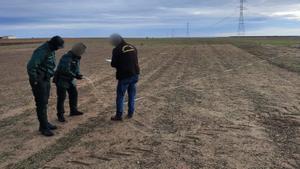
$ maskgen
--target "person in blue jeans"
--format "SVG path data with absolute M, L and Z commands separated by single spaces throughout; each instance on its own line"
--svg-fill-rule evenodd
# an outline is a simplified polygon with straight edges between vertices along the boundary
M 114 34 L 110 36 L 110 42 L 115 48 L 113 49 L 112 56 L 111 66 L 116 68 L 116 79 L 118 80 L 117 91 L 116 105 L 117 109 L 116 111 L 116 115 L 111 118 L 112 121 L 122 121 L 122 117 L 124 112 L 124 97 L 127 90 L 128 94 L 128 113 L 127 117 L 132 119 L 135 109 L 136 86 L 139 79 L 140 70 L 138 62 L 138 54 L 137 50 L 133 45 L 126 43 L 124 39 L 118 34 Z

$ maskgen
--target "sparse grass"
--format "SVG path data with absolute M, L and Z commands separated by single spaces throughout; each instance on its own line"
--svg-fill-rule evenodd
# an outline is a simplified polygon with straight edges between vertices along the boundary
M 129 41 L 136 44 L 149 45 L 170 44 L 172 45 L 177 44 L 181 45 L 182 44 L 188 45 L 207 44 L 228 44 L 240 45 L 244 44 L 251 45 L 265 45 L 270 44 L 268 45 L 287 46 L 291 46 L 300 43 L 300 37 L 240 37 L 242 38 L 236 37 L 226 37 L 222 38 L 160 38 L 138 39 L 129 39 Z
M 283 68 L 293 72 L 300 72 L 300 59 L 295 57 L 290 54 L 284 57 L 283 56 L 275 59 L 269 60 L 269 59 L 279 55 L 275 50 L 267 49 L 262 47 L 266 45 L 270 45 L 274 46 L 274 49 L 278 47 L 289 47 L 300 44 L 300 37 L 240 37 L 242 38 L 236 37 L 229 37 L 227 38 L 160 38 L 138 39 L 129 39 L 129 43 L 130 42 L 137 45 L 164 45 L 168 44 L 173 45 L 188 45 L 211 44 L 231 44 L 240 48 L 252 54 L 257 56 L 262 59 L 268 60 L 272 64 L 281 68 Z
M 298 52 L 297 49 L 291 49 L 291 51 L 287 51 L 286 46 L 282 45 L 278 46 L 274 45 L 266 47 L 265 45 L 253 44 L 233 44 L 236 46 L 256 56 L 261 59 L 267 60 L 269 63 L 274 65 L 292 72 L 296 72 L 300 73 L 300 58 L 296 56 L 298 55 L 296 53 Z
M 268 45 L 266 44 L 272 45 L 289 46 L 297 44 L 300 44 L 300 37 L 240 37 L 242 38 L 236 37 L 217 37 L 213 38 L 125 38 L 130 42 L 137 45 L 153 45 L 168 44 L 172 45 L 177 44 L 179 45 L 184 44 L 188 45 L 207 44 L 226 44 L 230 43 L 238 45 L 239 44 Z M 15 40 L 0 40 L 0 46 L 18 46 L 26 44 L 30 46 L 35 46 L 40 43 L 47 41 L 47 39 L 19 39 Z M 89 41 L 89 43 L 109 43 L 106 38 L 89 38 L 91 39 L 84 38 L 80 39 L 66 38 L 66 43 L 73 43 L 79 41 Z

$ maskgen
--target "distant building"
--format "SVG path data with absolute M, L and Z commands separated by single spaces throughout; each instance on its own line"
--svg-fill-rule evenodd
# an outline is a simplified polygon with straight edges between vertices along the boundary
M 10 35 L 6 36 L 4 36 L 0 37 L 0 39 L 16 39 L 16 36 Z

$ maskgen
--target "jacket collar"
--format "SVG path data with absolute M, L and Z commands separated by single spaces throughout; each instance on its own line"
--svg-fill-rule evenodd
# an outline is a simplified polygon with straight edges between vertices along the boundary
M 71 54 L 73 60 L 74 59 L 80 60 L 81 58 L 81 56 L 79 56 L 75 55 L 72 51 L 67 52 L 70 54 Z

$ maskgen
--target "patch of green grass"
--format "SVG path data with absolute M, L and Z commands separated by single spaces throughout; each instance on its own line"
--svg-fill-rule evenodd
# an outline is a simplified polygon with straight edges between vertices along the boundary
M 239 43 L 244 44 L 263 45 L 269 45 L 286 46 L 290 46 L 295 45 L 300 43 L 300 37 L 299 39 L 297 38 L 243 38 L 239 39 L 232 39 L 228 40 L 232 43 L 237 44 Z
M 266 60 L 271 64 L 284 69 L 288 70 L 288 71 L 300 73 L 300 58 L 295 56 L 295 53 L 285 54 L 284 55 L 279 52 L 281 50 L 280 47 L 276 46 L 277 45 L 268 47 L 262 45 L 252 44 L 233 44 L 237 47 L 251 54 L 256 56 L 261 59 Z

